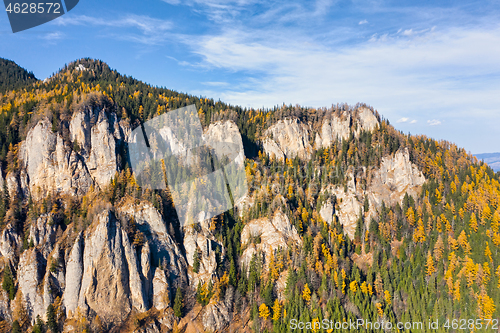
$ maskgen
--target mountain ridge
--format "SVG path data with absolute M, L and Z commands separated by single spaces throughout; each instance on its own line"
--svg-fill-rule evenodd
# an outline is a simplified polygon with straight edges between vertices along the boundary
M 20 88 L 26 85 L 34 83 L 38 81 L 34 75 L 33 72 L 29 72 L 25 69 L 17 64 L 13 61 L 6 59 L 0 57 L 0 93 L 6 92 L 7 90 Z
M 48 80 L 0 95 L 0 170 L 0 270 L 3 282 L 0 291 L 0 330 L 10 331 L 15 325 L 23 330 L 51 328 L 66 332 L 86 331 L 155 332 L 201 329 L 222 332 L 287 332 L 292 318 L 304 321 L 345 320 L 423 321 L 437 316 L 441 322 L 451 318 L 498 317 L 500 311 L 494 304 L 500 297 L 500 176 L 454 143 L 401 133 L 370 106 L 339 104 L 319 109 L 288 105 L 265 109 L 244 109 L 221 102 L 151 86 L 113 71 L 104 62 L 81 59 L 69 64 Z M 131 130 L 156 116 L 194 103 L 208 139 L 242 145 L 246 156 L 243 162 L 249 190 L 247 196 L 228 212 L 194 225 L 181 225 L 169 190 L 152 190 L 138 186 L 128 162 L 127 151 Z M 110 311 L 107 299 L 115 300 Z

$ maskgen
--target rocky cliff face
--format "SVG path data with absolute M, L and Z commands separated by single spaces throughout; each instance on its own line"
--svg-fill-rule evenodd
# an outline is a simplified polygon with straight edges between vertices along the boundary
M 308 159 L 312 152 L 312 148 L 309 142 L 309 130 L 307 126 L 296 119 L 285 119 L 278 122 L 263 133 L 265 137 L 263 144 L 264 149 L 267 154 L 275 156 L 276 159 L 293 158 L 297 156 L 302 159 Z
M 352 118 L 350 114 L 341 116 L 340 117 L 332 113 L 331 116 L 324 120 L 319 133 L 316 133 L 315 142 L 315 148 L 317 149 L 330 146 L 335 140 L 339 139 L 343 139 L 345 140 L 349 137 Z
M 239 165 L 243 165 L 245 158 L 243 145 L 241 135 L 237 126 L 233 121 L 220 121 L 209 125 L 209 126 L 204 132 L 205 140 L 213 147 L 217 147 L 217 151 L 221 156 L 224 155 L 230 157 Z
M 188 280 L 185 275 L 187 265 L 180 249 L 168 233 L 160 214 L 148 203 L 125 205 L 115 213 L 107 210 L 96 216 L 90 227 L 85 232 L 75 235 L 70 227 L 63 233 L 51 223 L 52 215 L 48 214 L 41 216 L 31 224 L 29 232 L 30 243 L 32 247 L 21 253 L 17 266 L 18 288 L 16 299 L 22 298 L 29 320 L 33 320 L 39 315 L 46 320 L 46 308 L 59 296 L 62 300 L 62 306 L 68 318 L 72 318 L 77 313 L 94 318 L 97 314 L 105 326 L 121 322 L 134 310 L 142 313 L 153 307 L 159 310 L 164 310 L 171 306 L 172 288 Z M 0 240 L 1 263 L 15 263 L 16 254 L 22 246 L 22 242 L 14 229 L 8 227 L 3 230 Z M 130 239 L 123 224 L 133 219 L 145 237 L 143 244 L 134 244 Z M 0 311 L 6 312 L 6 317 L 12 316 L 12 307 L 0 305 Z
M 359 135 L 360 130 L 367 131 L 373 131 L 379 124 L 379 122 L 377 118 L 374 114 L 369 108 L 365 107 L 360 107 L 357 111 L 357 118 L 359 122 L 359 128 L 357 132 L 357 135 Z
M 305 160 L 309 159 L 313 150 L 309 141 L 312 137 L 314 140 L 314 149 L 329 147 L 337 139 L 348 139 L 352 132 L 356 138 L 360 135 L 361 131 L 372 131 L 380 124 L 373 111 L 365 107 L 361 107 L 353 112 L 346 112 L 339 114 L 333 112 L 327 115 L 323 121 L 319 130 L 315 132 L 311 128 L 310 124 L 303 123 L 297 119 L 287 119 L 279 121 L 264 132 L 263 147 L 265 152 L 269 155 L 273 155 L 278 159 L 298 157 Z
M 48 119 L 43 119 L 33 128 L 29 132 L 19 151 L 19 155 L 25 175 L 20 183 L 26 196 L 29 192 L 35 200 L 43 198 L 49 193 L 56 192 L 78 195 L 85 194 L 92 185 L 103 187 L 107 185 L 118 169 L 116 150 L 118 143 L 125 139 L 125 133 L 130 130 L 123 123 L 119 124 L 115 114 L 97 107 L 93 108 L 85 107 L 74 114 L 69 124 L 69 141 L 65 140 L 61 134 L 52 132 L 52 126 Z
M 347 192 L 344 188 L 337 186 L 329 186 L 322 191 L 335 196 L 338 207 L 337 211 L 330 200 L 325 201 L 320 209 L 320 214 L 323 219 L 330 223 L 337 216 L 344 229 L 350 238 L 354 238 L 356 224 L 363 206 L 364 198 L 368 197 L 370 209 L 366 216 L 368 221 L 370 217 L 375 216 L 377 211 L 381 206 L 383 201 L 387 205 L 393 205 L 397 203 L 401 203 L 406 193 L 413 196 L 418 195 L 422 185 L 425 181 L 425 177 L 409 159 L 409 152 L 406 150 L 400 150 L 392 156 L 383 157 L 380 168 L 372 171 L 371 181 L 365 190 L 356 184 L 356 178 L 354 173 L 351 169 L 347 174 L 349 180 L 347 183 Z
M 244 250 L 240 260 L 241 264 L 248 268 L 253 255 L 260 253 L 264 254 L 264 263 L 270 257 L 271 251 L 275 251 L 281 247 L 286 249 L 288 245 L 300 246 L 302 241 L 295 228 L 289 221 L 288 217 L 279 210 L 274 214 L 273 219 L 263 218 L 250 221 L 244 228 L 241 235 L 241 243 Z
M 74 195 L 84 194 L 92 184 L 92 180 L 83 160 L 77 154 L 64 144 L 62 137 L 52 132 L 50 123 L 46 118 L 37 124 L 28 134 L 20 149 L 20 158 L 27 173 L 28 179 L 28 189 L 34 199 L 37 200 L 43 198 L 52 191 L 68 193 Z
M 414 196 L 418 195 L 418 191 L 425 181 L 425 178 L 421 171 L 410 161 L 408 150 L 400 150 L 393 155 L 383 158 L 380 168 L 375 174 L 370 185 L 369 192 L 370 199 L 375 205 L 380 206 L 383 201 L 390 204 L 401 203 L 405 193 Z

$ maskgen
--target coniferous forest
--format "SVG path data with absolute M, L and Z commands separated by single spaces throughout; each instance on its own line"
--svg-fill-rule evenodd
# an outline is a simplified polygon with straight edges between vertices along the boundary
M 271 109 L 249 109 L 150 85 L 118 73 L 100 60 L 82 59 L 68 65 L 43 82 L 12 62 L 0 59 L 0 166 L 3 184 L 0 190 L 0 229 L 3 238 L 10 237 L 12 257 L 0 257 L 1 281 L 0 332 L 69 332 L 69 322 L 74 332 L 150 332 L 147 327 L 161 316 L 153 307 L 140 311 L 134 310 L 120 322 L 106 322 L 90 311 L 78 316 L 65 310 L 62 289 L 54 288 L 52 301 L 43 315 L 33 318 L 20 290 L 19 264 L 24 251 L 35 251 L 40 246 L 30 231 L 41 217 L 48 216 L 59 237 L 68 237 L 68 250 L 74 245 L 69 240 L 92 229 L 96 217 L 104 208 L 117 210 L 126 202 L 148 202 L 160 213 L 168 233 L 187 261 L 186 273 L 195 277 L 203 265 L 201 247 L 189 259 L 183 244 L 184 232 L 180 225 L 168 190 L 151 190 L 138 187 L 128 161 L 126 142 L 117 143 L 118 170 L 106 186 L 92 186 L 85 194 L 71 195 L 55 191 L 41 197 L 9 189 L 8 175 L 22 180 L 23 165 L 21 147 L 29 132 L 42 120 L 47 120 L 53 133 L 61 136 L 66 150 L 79 154 L 83 143 L 71 139 L 69 123 L 76 111 L 86 108 L 115 113 L 118 119 L 133 129 L 156 116 L 192 104 L 196 105 L 203 128 L 220 121 L 233 121 L 241 134 L 245 155 L 245 170 L 249 187 L 249 204 L 217 216 L 210 221 L 210 236 L 220 245 L 214 252 L 214 272 L 191 283 L 181 279 L 170 282 L 165 311 L 171 311 L 173 320 L 170 327 L 158 324 L 162 331 L 187 332 L 186 321 L 202 320 L 192 314 L 230 299 L 229 318 L 218 331 L 263 332 L 341 332 L 318 325 L 325 319 L 343 323 L 362 319 L 373 322 L 423 322 L 423 328 L 400 330 L 434 332 L 461 331 L 461 324 L 466 331 L 499 332 L 500 316 L 500 174 L 453 143 L 399 132 L 371 106 L 338 104 L 319 109 L 281 104 Z M 377 206 L 368 196 L 356 198 L 361 202 L 353 236 L 349 237 L 339 213 L 334 213 L 332 221 L 325 221 L 320 211 L 328 201 L 340 213 L 344 204 L 332 187 L 347 194 L 352 184 L 368 193 L 372 177 L 388 156 L 407 151 L 410 162 L 424 175 L 425 181 L 414 194 L 405 193 L 395 204 L 383 201 Z M 292 119 L 309 126 L 311 132 L 319 132 L 327 119 L 356 114 L 360 108 L 369 108 L 379 123 L 373 130 L 359 129 L 353 115 L 350 134 L 346 138 L 338 137 L 325 147 L 314 147 L 314 136 L 309 137 L 314 148 L 308 158 L 288 157 L 281 159 L 265 152 L 263 145 L 266 130 L 282 120 Z M 276 212 L 283 213 L 301 240 L 268 251 L 255 251 L 248 261 L 242 260 L 245 249 L 262 244 L 265 235 L 252 235 L 247 243 L 241 243 L 245 225 L 260 219 L 272 219 Z M 148 237 L 133 219 L 121 222 L 129 241 L 140 255 Z M 44 259 L 43 272 L 59 273 L 65 271 L 68 264 L 50 254 Z M 291 329 L 292 318 L 298 322 L 319 323 L 310 329 Z M 365 327 L 349 328 L 344 331 L 367 332 L 383 330 Z M 172 263 L 151 261 L 152 266 L 164 269 Z M 440 322 L 437 329 L 428 329 L 429 320 Z M 362 174 L 354 174 L 351 170 L 363 170 Z M 483 322 L 480 329 L 476 320 Z

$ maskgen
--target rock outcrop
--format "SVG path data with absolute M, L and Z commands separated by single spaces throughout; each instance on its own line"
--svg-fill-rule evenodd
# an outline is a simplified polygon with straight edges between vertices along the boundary
M 7 174 L 5 181 L 6 185 L 9 195 L 10 198 L 15 198 L 17 195 L 22 193 L 21 191 L 20 184 L 18 180 L 17 175 L 13 172 L 12 171 Z
M 241 245 L 246 248 L 243 253 L 240 260 L 240 264 L 244 265 L 248 268 L 253 255 L 259 253 L 264 253 L 264 261 L 271 256 L 271 251 L 275 251 L 281 247 L 286 248 L 289 243 L 292 245 L 300 245 L 302 241 L 295 228 L 289 221 L 288 217 L 280 211 L 276 211 L 272 219 L 262 218 L 250 221 L 243 229 L 241 235 Z
M 233 121 L 220 121 L 209 125 L 208 129 L 203 133 L 207 142 L 211 147 L 216 147 L 216 150 L 219 157 L 224 155 L 230 157 L 239 165 L 243 165 L 245 158 L 243 145 L 241 135 L 237 126 Z
M 264 132 L 264 137 L 263 144 L 264 150 L 268 155 L 273 156 L 277 159 L 294 158 L 297 156 L 302 159 L 309 159 L 313 150 L 309 142 L 309 131 L 308 127 L 297 119 L 286 119 L 279 121 Z
M 329 186 L 322 191 L 335 196 L 338 207 L 336 212 L 331 201 L 325 201 L 320 209 L 320 215 L 326 222 L 331 223 L 334 218 L 333 213 L 337 216 L 344 229 L 350 238 L 354 238 L 356 224 L 363 205 L 364 197 L 368 198 L 370 209 L 366 217 L 368 218 L 375 215 L 377 210 L 381 207 L 383 201 L 390 206 L 401 203 L 406 193 L 413 196 L 418 195 L 425 178 L 420 170 L 410 160 L 408 150 L 399 150 L 392 156 L 383 157 L 380 168 L 372 172 L 371 182 L 365 190 L 356 184 L 354 173 L 350 170 L 347 174 L 348 179 L 346 189 L 338 186 Z
M 84 155 L 87 168 L 95 182 L 101 187 L 103 187 L 107 185 L 118 170 L 118 166 L 116 154 L 116 139 L 114 135 L 115 130 L 113 125 L 117 124 L 116 115 L 112 114 L 109 115 L 104 112 L 99 112 L 97 118 L 97 122 L 91 129 L 90 134 L 90 143 L 86 142 L 88 155 Z M 77 131 L 88 131 L 88 125 L 79 129 L 77 123 L 72 127 Z M 88 110 L 84 110 L 83 113 L 89 112 Z M 85 136 L 89 136 L 86 132 Z
M 214 303 L 216 302 L 212 302 L 206 306 L 203 310 L 202 318 L 202 322 L 204 327 L 207 332 L 214 332 L 222 330 L 227 324 L 230 320 L 230 316 L 228 308 L 224 302 Z
M 210 230 L 210 220 L 206 220 L 198 224 L 184 226 L 184 238 L 183 242 L 186 254 L 186 258 L 190 267 L 194 267 L 195 254 L 198 253 L 199 264 L 200 264 L 198 273 L 192 271 L 189 275 L 190 285 L 196 286 L 199 281 L 210 281 L 215 275 L 217 267 L 217 256 L 223 259 L 225 254 L 225 250 L 222 244 L 220 244 Z
M 43 256 L 39 253 L 37 249 L 31 249 L 24 251 L 20 258 L 18 276 L 18 282 L 20 293 L 20 297 L 22 297 L 28 314 L 30 318 L 36 318 L 37 314 L 44 318 L 45 318 L 46 307 L 50 304 L 45 304 L 43 294 L 44 296 L 44 288 L 40 288 L 43 284 L 44 277 L 47 263 Z
M 369 132 L 369 131 L 373 131 L 379 124 L 379 122 L 373 111 L 366 107 L 361 107 L 357 109 L 358 120 L 360 125 L 360 129 Z
M 16 297 L 21 298 L 31 322 L 39 315 L 45 320 L 48 305 L 53 303 L 59 295 L 62 299 L 62 305 L 69 319 L 78 313 L 93 317 L 98 315 L 105 326 L 122 322 L 132 311 L 143 312 L 149 310 L 153 306 L 161 311 L 167 311 L 171 304 L 171 288 L 186 283 L 187 264 L 180 248 L 168 233 L 162 217 L 149 202 L 126 204 L 118 208 L 116 214 L 107 209 L 95 217 L 92 223 L 84 232 L 74 235 L 71 227 L 62 233 L 54 222 L 52 213 L 42 215 L 32 222 L 29 228 L 29 241 L 30 247 L 21 253 L 17 267 L 18 292 Z M 9 225 L 0 233 L 0 255 L 4 265 L 14 261 L 23 243 L 15 228 Z M 126 231 L 126 223 L 134 223 L 136 230 L 144 235 L 143 243 L 133 244 Z M 10 318 L 12 310 L 7 306 L 2 308 L 2 295 L 0 295 L 0 312 L 5 312 L 4 318 Z M 170 328 L 174 321 L 165 317 Z
M 401 203 L 406 193 L 413 196 L 418 195 L 420 188 L 425 182 L 425 178 L 423 174 L 410 160 L 409 151 L 407 149 L 398 151 L 392 156 L 383 158 L 380 168 L 374 175 L 368 191 L 370 201 L 379 207 L 384 200 L 386 204 L 392 205 L 397 203 Z
M 21 178 L 20 184 L 25 194 L 30 193 L 35 200 L 46 197 L 47 193 L 56 192 L 78 195 L 85 194 L 92 185 L 103 187 L 107 185 L 118 170 L 119 163 L 116 152 L 118 142 L 126 140 L 127 126 L 118 122 L 116 114 L 99 107 L 81 107 L 73 116 L 68 125 L 69 129 L 69 139 L 64 139 L 60 133 L 54 133 L 50 121 L 45 118 L 38 122 L 28 133 L 20 148 L 19 154 L 25 176 Z
M 133 219 L 145 237 L 139 253 L 136 246 L 130 242 L 127 234 L 119 221 L 112 212 L 106 211 L 97 216 L 93 223 L 85 233 L 78 236 L 69 255 L 63 300 L 68 315 L 79 309 L 85 313 L 97 314 L 106 323 L 119 322 L 125 319 L 132 309 L 142 312 L 154 306 L 161 310 L 166 308 L 170 292 L 169 284 L 175 282 L 185 274 L 186 265 L 178 247 L 167 232 L 163 221 L 156 209 L 146 202 L 138 205 L 130 204 L 122 207 L 117 214 L 121 218 Z M 163 268 L 155 266 L 155 262 L 160 263 Z
M 352 118 L 350 114 L 343 115 L 339 117 L 334 113 L 333 113 L 324 120 L 321 129 L 320 133 L 317 133 L 315 139 L 315 148 L 317 149 L 321 148 L 328 147 L 337 139 L 343 139 L 345 140 L 349 138 Z
M 70 257 L 75 258 L 75 272 L 81 272 L 81 278 L 76 280 L 72 292 L 80 291 L 74 294 L 66 290 L 64 294 L 64 299 L 67 313 L 76 310 L 75 305 L 86 314 L 90 312 L 96 314 L 106 323 L 123 321 L 133 307 L 142 312 L 147 310 L 148 299 L 143 287 L 144 278 L 141 273 L 140 262 L 132 245 L 129 241 L 126 232 L 122 229 L 113 215 L 110 211 L 106 211 L 96 217 L 93 224 L 85 233 L 83 244 L 83 256 L 78 256 L 81 249 L 81 241 L 75 244 Z M 70 282 L 67 275 L 66 283 Z
M 9 223 L 2 231 L 0 235 L 0 253 L 5 259 L 12 260 L 16 254 L 16 250 L 22 243 L 21 237 L 17 233 L 14 227 Z
M 148 251 L 141 254 L 141 260 L 147 263 L 148 261 L 152 263 L 156 266 L 162 266 L 168 274 L 167 278 L 170 284 L 180 278 L 184 282 L 187 278 L 185 272 L 187 265 L 181 250 L 168 232 L 164 220 L 158 211 L 148 202 L 142 202 L 137 204 L 133 203 L 126 204 L 119 209 L 118 214 L 119 216 L 129 220 L 133 219 L 136 224 L 137 229 L 145 236 L 148 241 Z M 147 287 L 148 294 L 152 293 L 150 283 Z M 148 277 L 147 281 L 152 281 L 152 276 Z M 149 254 L 149 260 L 146 259 Z
M 331 112 L 325 117 L 322 124 L 316 132 L 311 130 L 312 125 L 304 123 L 297 119 L 287 119 L 278 121 L 264 132 L 264 138 L 262 142 L 264 150 L 268 155 L 274 156 L 278 159 L 291 158 L 298 157 L 305 160 L 309 159 L 313 151 L 312 147 L 309 142 L 311 136 L 314 140 L 314 149 L 324 148 L 328 147 L 337 140 L 347 140 L 352 132 L 356 138 L 363 131 L 373 131 L 379 124 L 379 120 L 372 110 L 366 107 L 360 107 L 358 110 L 339 113 Z
M 54 243 L 56 242 L 56 237 L 57 227 L 55 226 L 53 214 L 45 214 L 40 216 L 37 220 L 30 225 L 29 234 L 29 238 L 30 242 L 36 247 L 40 245 L 43 255 L 46 258 L 52 252 Z
M 26 170 L 28 178 L 28 187 L 33 199 L 38 200 L 45 197 L 48 193 L 55 192 L 60 192 L 78 195 L 85 193 L 89 189 L 92 184 L 92 179 L 82 159 L 72 150 L 65 145 L 61 136 L 52 132 L 50 123 L 48 119 L 44 119 L 28 132 L 26 139 L 22 144 L 19 152 L 22 165 Z
M 346 174 L 349 179 L 347 182 L 347 191 L 342 187 L 338 187 L 331 186 L 328 193 L 335 195 L 337 203 L 339 207 L 335 213 L 338 218 L 340 223 L 343 225 L 345 233 L 352 239 L 354 237 L 357 221 L 362 208 L 362 201 L 363 196 L 361 195 L 362 191 L 356 187 L 356 184 L 354 179 L 354 175 L 351 171 Z M 325 207 L 325 205 L 321 208 Z

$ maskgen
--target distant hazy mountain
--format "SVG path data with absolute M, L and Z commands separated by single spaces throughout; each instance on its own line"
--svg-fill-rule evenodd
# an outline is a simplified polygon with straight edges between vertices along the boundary
M 479 159 L 482 160 L 490 166 L 496 171 L 500 171 L 500 153 L 486 153 L 484 154 L 478 154 L 474 155 Z

